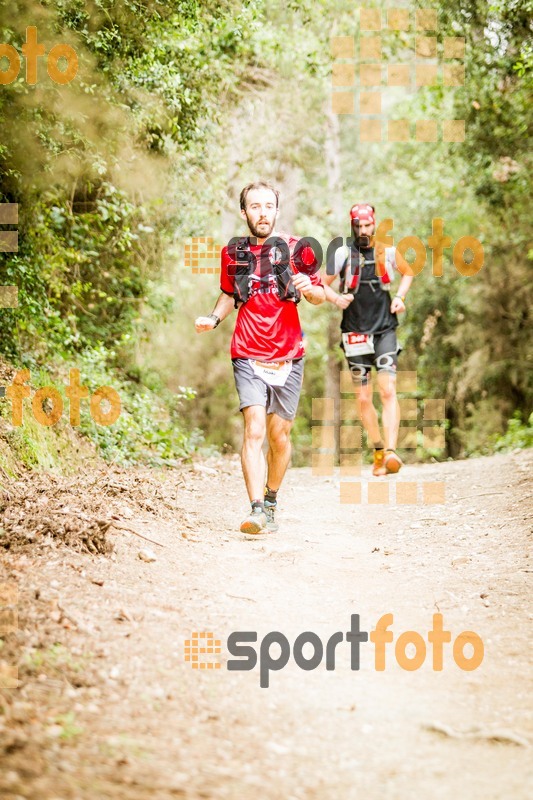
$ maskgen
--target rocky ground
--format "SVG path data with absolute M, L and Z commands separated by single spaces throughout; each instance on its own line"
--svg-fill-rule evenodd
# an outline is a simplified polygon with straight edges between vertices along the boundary
M 0 692 L 0 796 L 9 800 L 168 800 L 179 797 L 281 800 L 401 800 L 418 797 L 447 800 L 520 800 L 531 796 L 531 704 L 528 635 L 531 618 L 529 540 L 532 519 L 531 482 L 532 451 L 459 462 L 407 467 L 398 475 L 378 481 L 445 482 L 445 504 L 423 505 L 368 504 L 366 473 L 361 504 L 341 504 L 339 478 L 312 477 L 310 469 L 291 470 L 280 496 L 280 533 L 251 538 L 237 532 L 246 503 L 238 461 L 228 458 L 177 471 L 94 469 L 70 478 L 37 474 L 3 484 L 0 580 L 0 680 L 6 688 Z M 268 688 L 261 688 L 259 664 L 249 671 L 228 671 L 228 636 L 235 631 L 258 632 L 254 648 L 266 666 L 265 635 L 278 630 L 292 646 L 299 633 L 311 630 L 325 643 L 334 632 L 348 632 L 352 614 L 359 614 L 362 630 L 372 631 L 383 614 L 392 614 L 393 641 L 385 646 L 385 670 L 374 670 L 374 643 L 362 643 L 360 670 L 351 670 L 348 642 L 337 645 L 335 670 L 298 668 L 292 652 L 284 669 L 270 672 Z M 184 656 L 184 645 L 194 632 L 212 632 L 222 645 L 220 654 L 199 657 L 220 667 L 194 670 Z M 396 663 L 396 641 L 405 630 L 419 632 L 427 643 L 426 662 L 410 672 Z M 465 672 L 454 663 L 453 642 L 462 631 L 476 632 L 484 644 L 484 659 L 477 669 Z M 453 643 L 444 645 L 443 671 L 434 671 L 427 636 L 435 613 L 441 613 Z M 280 647 L 271 644 L 271 658 L 277 659 Z

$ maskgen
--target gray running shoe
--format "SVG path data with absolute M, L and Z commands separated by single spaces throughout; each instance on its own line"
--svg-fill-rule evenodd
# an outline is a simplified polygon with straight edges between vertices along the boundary
M 266 526 L 269 532 L 276 532 L 279 530 L 279 526 L 275 520 L 275 512 L 277 508 L 277 503 L 271 503 L 265 500 L 264 505 L 264 510 L 267 521 Z
M 258 534 L 266 531 L 267 525 L 267 517 L 264 511 L 258 506 L 253 508 L 247 517 L 243 521 L 240 526 L 240 531 L 247 534 Z

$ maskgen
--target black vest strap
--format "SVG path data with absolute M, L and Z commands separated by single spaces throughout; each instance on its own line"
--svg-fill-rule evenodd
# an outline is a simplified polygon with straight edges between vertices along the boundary
M 369 259 L 363 257 L 358 249 L 353 244 L 350 248 L 350 253 L 342 267 L 339 274 L 339 286 L 341 294 L 347 291 L 351 291 L 355 294 L 357 293 L 361 283 L 381 283 L 381 280 L 361 281 L 361 272 L 362 266 L 361 261 L 362 259 L 365 265 L 376 265 L 375 254 L 375 248 L 372 248 L 373 258 Z M 355 286 L 350 290 L 350 285 L 355 275 Z M 348 276 L 348 266 L 350 268 Z
M 260 257 L 260 274 L 262 279 L 272 273 L 276 280 L 279 298 L 283 301 L 289 300 L 298 303 L 301 298 L 301 294 L 293 285 L 291 280 L 292 272 L 288 244 L 278 236 L 267 251 L 263 246 Z M 250 296 L 250 290 L 251 278 L 256 269 L 256 259 L 250 248 L 250 243 L 248 237 L 244 237 L 237 240 L 232 240 L 228 247 L 228 252 L 233 261 L 234 271 L 234 290 L 233 294 L 236 309 L 240 303 L 246 303 Z

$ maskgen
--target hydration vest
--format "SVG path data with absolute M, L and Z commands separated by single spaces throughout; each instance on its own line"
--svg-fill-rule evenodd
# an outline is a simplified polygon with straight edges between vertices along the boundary
M 283 301 L 291 301 L 298 303 L 301 299 L 301 294 L 293 285 L 290 279 L 294 273 L 291 267 L 289 245 L 280 237 L 276 238 L 282 247 L 278 247 L 276 242 L 271 246 L 268 252 L 262 250 L 259 257 L 260 263 L 260 280 L 268 279 L 269 274 L 273 274 L 277 285 L 279 299 Z M 228 245 L 228 254 L 234 258 L 234 287 L 233 296 L 236 309 L 239 303 L 246 303 L 250 297 L 252 279 L 257 267 L 256 258 L 251 251 L 248 237 L 243 237 L 237 241 L 236 245 L 232 244 Z M 262 260 L 269 258 L 269 267 L 265 270 Z M 289 260 L 283 258 L 283 251 L 289 254 Z
M 361 281 L 361 272 L 363 265 L 375 265 L 374 275 L 378 278 L 382 290 L 389 291 L 394 277 L 394 269 L 396 264 L 395 247 L 385 247 L 381 242 L 377 242 L 373 248 L 374 259 L 370 260 L 362 256 L 358 248 L 354 244 L 350 248 L 350 252 L 341 269 L 339 275 L 341 293 L 349 292 L 355 295 L 358 291 Z M 391 251 L 393 264 L 388 256 L 387 251 Z M 368 283 L 377 283 L 374 279 Z

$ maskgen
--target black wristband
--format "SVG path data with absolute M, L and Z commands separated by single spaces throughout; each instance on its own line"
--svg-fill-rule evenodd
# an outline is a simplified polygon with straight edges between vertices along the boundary
M 215 328 L 219 325 L 221 321 L 219 317 L 215 314 L 213 313 L 209 315 L 209 318 L 213 319 L 215 322 L 214 328 Z

